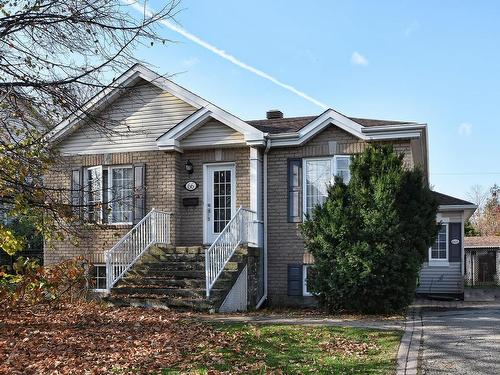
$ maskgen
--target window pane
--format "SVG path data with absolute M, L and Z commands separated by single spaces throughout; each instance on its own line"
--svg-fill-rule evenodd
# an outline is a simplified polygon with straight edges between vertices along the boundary
M 445 225 L 441 225 L 439 229 L 437 237 L 435 242 L 432 247 L 431 254 L 431 259 L 438 259 L 446 260 L 447 258 L 447 226 Z
M 91 274 L 91 281 L 90 279 L 91 288 L 100 289 L 106 289 L 107 280 L 106 279 L 106 266 L 104 265 L 95 265 L 92 267 Z
M 102 186 L 101 183 L 101 168 L 90 168 L 86 170 L 85 177 L 86 181 L 84 190 L 86 206 L 87 206 L 87 219 L 92 222 L 96 221 L 100 219 L 100 215 L 101 191 Z
M 310 213 L 314 206 L 324 203 L 326 199 L 328 186 L 331 182 L 331 159 L 320 159 L 316 160 L 306 160 L 305 165 L 306 187 L 305 185 L 306 203 L 306 213 Z
M 231 170 L 222 170 L 220 171 L 214 171 L 213 178 L 213 210 L 214 216 L 213 229 L 213 233 L 220 233 L 231 219 Z
M 133 197 L 133 168 L 129 167 L 130 168 L 112 168 L 111 195 L 110 200 L 111 202 L 110 206 L 111 210 L 111 222 L 118 223 L 122 222 L 125 223 L 132 221 Z
M 347 184 L 350 180 L 350 170 L 349 168 L 351 160 L 350 156 L 337 156 L 336 158 L 335 156 L 336 170 L 336 175 L 341 177 L 343 181 L 343 182 Z

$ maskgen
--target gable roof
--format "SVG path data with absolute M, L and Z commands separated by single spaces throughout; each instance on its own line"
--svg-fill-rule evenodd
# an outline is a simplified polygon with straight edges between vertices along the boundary
M 157 140 L 157 144 L 160 149 L 172 150 L 181 150 L 180 140 L 192 133 L 195 130 L 212 119 L 216 120 L 243 134 L 247 144 L 252 145 L 265 145 L 265 138 L 263 132 L 250 125 L 237 117 L 211 104 L 208 104 L 183 120 L 163 134 Z
M 61 123 L 50 133 L 49 138 L 51 142 L 57 143 L 69 135 L 83 123 L 89 113 L 97 113 L 108 106 L 123 93 L 123 89 L 134 86 L 140 79 L 144 80 L 177 97 L 194 107 L 196 111 L 160 136 L 157 140 L 156 147 L 160 149 L 181 151 L 180 140 L 208 122 L 209 118 L 217 120 L 243 134 L 247 145 L 263 145 L 267 143 L 268 147 L 300 146 L 332 124 L 365 141 L 422 138 L 421 146 L 423 152 L 426 156 L 426 125 L 413 122 L 394 121 L 348 117 L 332 109 L 328 109 L 317 116 L 309 116 L 279 119 L 244 121 L 140 64 L 136 64 L 123 74 L 109 87 L 98 94 L 86 104 L 82 110 Z
M 142 79 L 172 94 L 198 110 L 169 130 L 157 139 L 159 146 L 164 149 L 180 149 L 178 139 L 170 140 L 172 134 L 176 135 L 182 128 L 189 125 L 189 132 L 202 125 L 208 117 L 215 119 L 245 135 L 245 140 L 252 141 L 256 144 L 264 143 L 264 134 L 244 121 L 162 76 L 140 64 L 135 64 L 118 78 L 107 88 L 103 90 L 85 104 L 80 112 L 74 114 L 54 128 L 49 137 L 50 142 L 59 142 L 77 128 L 79 124 L 87 118 L 86 114 L 98 111 L 107 106 L 127 88 L 132 87 Z M 181 135 L 185 136 L 189 133 L 184 130 Z

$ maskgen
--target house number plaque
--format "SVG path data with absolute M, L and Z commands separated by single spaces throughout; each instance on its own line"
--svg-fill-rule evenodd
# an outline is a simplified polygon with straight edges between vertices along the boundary
M 457 239 L 452 239 L 451 243 L 454 245 L 457 245 L 461 242 Z
M 186 182 L 185 186 L 184 186 L 186 190 L 190 191 L 194 191 L 198 186 L 198 184 L 194 181 L 190 181 Z

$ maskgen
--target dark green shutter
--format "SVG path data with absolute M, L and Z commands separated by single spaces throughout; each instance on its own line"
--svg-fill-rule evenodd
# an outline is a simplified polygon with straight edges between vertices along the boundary
M 81 167 L 72 169 L 71 184 L 71 189 L 70 193 L 71 197 L 71 202 L 72 210 L 73 214 L 81 218 L 83 210 L 82 211 L 83 199 L 83 169 L 84 168 Z
M 134 167 L 134 184 L 133 207 L 134 205 L 133 214 L 133 223 L 136 224 L 145 216 L 146 212 L 146 188 L 145 184 L 146 178 L 146 168 L 145 164 L 135 164 Z
M 288 289 L 288 296 L 303 296 L 303 264 L 289 264 L 288 267 L 287 277 Z
M 461 223 L 449 223 L 449 262 L 462 262 L 462 246 Z M 458 244 L 454 244 L 451 242 L 455 239 L 458 239 Z
M 287 183 L 288 187 L 288 222 L 302 222 L 302 159 L 288 159 Z

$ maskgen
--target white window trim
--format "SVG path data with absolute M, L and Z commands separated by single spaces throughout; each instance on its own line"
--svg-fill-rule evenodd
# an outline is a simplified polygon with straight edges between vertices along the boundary
M 333 158 L 333 175 L 334 177 L 337 176 L 338 172 L 337 167 L 337 160 L 340 159 L 348 159 L 350 162 L 351 156 L 350 154 L 344 154 L 342 155 L 335 155 Z M 349 162 L 349 166 L 350 168 L 350 164 Z M 350 176 L 349 174 L 349 178 L 350 180 Z
M 111 214 L 111 202 L 113 201 L 112 192 L 113 191 L 112 186 L 112 173 L 113 169 L 132 169 L 132 175 L 134 175 L 134 169 L 132 165 L 116 165 L 112 166 L 105 167 L 108 171 L 108 204 L 107 204 L 109 211 L 107 211 Z M 116 225 L 114 226 L 123 225 L 133 225 L 133 221 L 123 222 L 111 222 L 109 219 L 110 215 L 109 214 L 107 225 Z M 136 187 L 132 185 L 132 194 L 134 194 L 135 188 Z M 132 213 L 134 209 L 134 207 L 133 206 L 132 209 Z M 133 179 L 133 185 L 134 185 L 134 177 Z
M 105 288 L 92 288 L 91 290 L 95 292 L 106 292 L 109 291 Z M 93 267 L 104 267 L 106 270 L 106 277 L 105 275 L 106 285 L 107 283 L 107 272 L 106 265 L 104 264 L 94 264 Z M 93 276 L 92 279 L 94 279 Z
M 350 154 L 342 154 L 338 155 L 323 157 L 308 157 L 302 159 L 302 187 L 303 209 L 302 207 L 303 215 L 303 220 L 305 220 L 307 213 L 307 190 L 306 192 L 307 186 L 307 174 L 306 163 L 309 161 L 316 161 L 314 160 L 321 161 L 330 160 L 331 176 L 330 180 L 330 184 L 333 185 L 335 181 L 335 177 L 337 174 L 337 170 L 336 163 L 337 159 L 346 158 L 351 159 L 352 155 Z
M 100 165 L 96 166 L 84 167 L 84 202 L 86 206 L 88 203 L 88 191 L 85 190 L 88 188 L 88 171 L 93 170 L 100 170 L 100 194 L 101 204 L 103 204 L 103 172 L 105 169 L 108 173 L 108 200 L 107 207 L 110 211 L 111 207 L 111 203 L 113 199 L 112 194 L 112 173 L 113 169 L 132 169 L 132 173 L 134 173 L 132 165 L 121 165 L 105 166 Z M 133 221 L 123 222 L 112 222 L 107 219 L 106 225 L 112 226 L 129 225 L 133 225 Z M 99 211 L 98 223 L 103 223 L 103 206 Z M 133 195 L 134 193 L 135 185 L 132 187 Z M 132 211 L 134 208 L 132 206 Z
M 432 256 L 432 245 L 429 249 L 429 266 L 449 266 L 449 223 L 447 222 L 441 222 L 441 225 L 445 226 L 446 230 L 446 258 L 442 259 L 433 259 Z
M 313 296 L 313 294 L 307 290 L 307 271 L 311 264 L 304 264 L 303 267 L 303 273 L 302 271 L 303 279 L 303 296 Z
M 102 205 L 103 179 L 103 170 L 102 165 L 97 165 L 99 166 L 93 166 L 84 168 L 84 190 L 83 188 L 84 196 L 84 202 L 86 207 L 88 204 L 88 197 L 89 191 L 85 190 L 89 188 L 88 183 L 88 171 L 97 170 L 101 171 L 100 172 L 100 178 L 99 182 L 100 186 L 100 198 L 101 202 L 100 202 Z M 97 222 L 102 223 L 102 208 L 97 211 L 99 212 L 99 216 Z
M 334 162 L 333 157 L 313 157 L 309 158 L 303 158 L 302 163 L 302 186 L 303 208 L 303 219 L 305 220 L 307 213 L 307 168 L 306 166 L 308 161 L 330 161 L 331 176 L 330 180 L 330 184 L 334 184 Z

